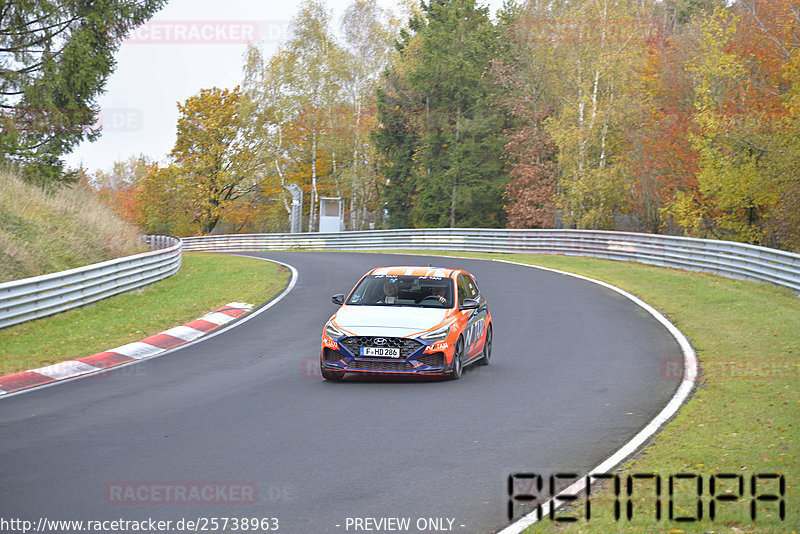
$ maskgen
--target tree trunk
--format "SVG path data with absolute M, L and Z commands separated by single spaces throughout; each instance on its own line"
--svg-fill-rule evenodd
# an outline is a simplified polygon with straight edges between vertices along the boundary
M 312 170 L 312 191 L 310 209 L 310 217 L 309 232 L 313 232 L 316 225 L 316 208 L 318 200 L 317 197 L 317 186 L 316 163 L 317 149 L 316 128 L 312 134 L 312 160 L 311 164 Z

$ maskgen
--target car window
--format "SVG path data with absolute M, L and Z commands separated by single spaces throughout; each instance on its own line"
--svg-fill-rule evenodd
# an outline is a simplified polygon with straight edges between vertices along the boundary
M 474 281 L 470 275 L 461 275 L 464 276 L 467 289 L 469 297 L 468 298 L 477 300 L 479 297 L 479 292 L 476 285 Z
M 461 274 L 458 278 L 458 300 L 459 306 L 463 304 L 463 302 L 466 298 L 470 298 L 469 296 L 469 292 L 465 278 L 465 275 Z
M 350 295 L 346 302 L 347 305 L 404 306 L 449 308 L 453 307 L 454 298 L 453 283 L 451 279 L 440 277 L 370 275 L 363 278 Z

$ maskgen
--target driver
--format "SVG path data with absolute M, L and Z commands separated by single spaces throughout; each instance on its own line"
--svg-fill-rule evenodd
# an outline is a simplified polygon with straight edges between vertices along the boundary
M 432 289 L 432 295 L 438 298 L 438 299 L 442 304 L 446 304 L 446 298 L 445 296 L 446 292 L 446 288 L 442 286 L 434 286 Z
M 396 284 L 388 282 L 383 285 L 383 290 L 385 294 L 385 298 L 380 300 L 379 302 L 384 303 L 391 304 L 395 303 L 398 292 Z

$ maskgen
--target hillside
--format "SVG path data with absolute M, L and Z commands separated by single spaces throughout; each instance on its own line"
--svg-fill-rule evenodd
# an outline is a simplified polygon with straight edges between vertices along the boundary
M 40 275 L 90 264 L 148 250 L 140 242 L 137 229 L 119 218 L 88 191 L 80 187 L 64 188 L 53 194 L 47 194 L 37 187 L 27 184 L 11 173 L 0 170 L 0 282 Z

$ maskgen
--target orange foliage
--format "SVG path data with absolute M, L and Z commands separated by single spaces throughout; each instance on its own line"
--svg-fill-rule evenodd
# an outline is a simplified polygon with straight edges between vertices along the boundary
M 634 213 L 646 221 L 647 230 L 656 232 L 660 230 L 660 220 L 658 212 L 662 204 L 671 202 L 678 194 L 688 194 L 699 201 L 699 186 L 697 178 L 699 156 L 689 140 L 696 129 L 691 117 L 694 112 L 692 97 L 694 89 L 685 67 L 685 50 L 676 44 L 676 38 L 657 35 L 647 41 L 647 66 L 641 78 L 643 92 L 648 98 L 641 108 L 642 122 L 638 128 L 628 133 L 624 156 L 632 173 L 631 194 Z

